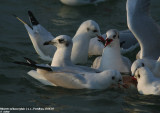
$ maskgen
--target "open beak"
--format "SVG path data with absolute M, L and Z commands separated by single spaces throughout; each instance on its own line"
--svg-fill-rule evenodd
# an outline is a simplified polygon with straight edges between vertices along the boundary
M 105 44 L 105 39 L 101 36 L 97 35 L 97 36 L 99 40 L 99 41 L 103 43 L 104 46 Z
M 106 38 L 105 47 L 109 45 L 113 40 L 108 38 Z
M 132 75 L 132 80 L 135 81 L 137 81 L 137 79 L 133 76 Z
M 42 44 L 44 45 L 50 45 L 51 43 L 51 41 L 47 41 Z

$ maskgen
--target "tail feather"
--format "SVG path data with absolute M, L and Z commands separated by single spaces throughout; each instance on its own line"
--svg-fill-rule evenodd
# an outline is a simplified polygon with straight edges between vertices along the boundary
M 38 69 L 36 68 L 42 69 L 47 71 L 51 71 L 53 70 L 49 67 L 41 66 L 35 64 L 37 63 L 33 61 L 28 58 L 25 57 L 25 58 L 27 61 L 27 63 L 25 62 L 14 61 L 13 63 L 21 65 L 23 65 L 35 68 Z
M 38 63 L 26 57 L 23 58 L 30 64 L 36 64 Z
M 29 18 L 31 23 L 33 24 L 31 25 L 38 25 L 39 23 L 35 17 L 34 16 L 32 12 L 30 11 L 28 11 Z

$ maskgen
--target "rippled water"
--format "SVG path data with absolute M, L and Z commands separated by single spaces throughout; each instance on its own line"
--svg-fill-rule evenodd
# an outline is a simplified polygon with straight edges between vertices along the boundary
M 48 87 L 44 86 L 38 82 L 27 75 L 27 72 L 32 69 L 30 68 L 13 64 L 12 62 L 15 60 L 23 61 L 23 57 L 25 56 L 33 59 L 40 63 L 44 63 L 44 61 L 40 60 L 37 55 L 33 48 L 32 44 L 24 27 L 24 26 L 13 17 L 12 14 L 16 14 L 23 19 L 28 22 L 27 10 L 31 10 L 35 15 L 41 24 L 46 28 L 55 36 L 62 34 L 73 36 L 80 24 L 84 21 L 88 19 L 92 19 L 99 23 L 102 33 L 111 28 L 115 28 L 121 30 L 127 29 L 126 21 L 126 17 L 125 4 L 126 0 L 108 0 L 104 3 L 101 3 L 96 6 L 91 5 L 78 7 L 72 7 L 66 6 L 60 3 L 59 0 L 1 0 L 0 3 L 0 57 L 0 107 L 29 107 L 27 108 L 40 107 L 42 108 L 47 107 L 53 107 L 56 109 L 53 111 L 39 111 L 45 113 L 50 113 L 54 112 L 59 113 L 89 113 L 87 112 L 96 113 L 122 113 L 126 112 L 131 113 L 159 113 L 160 109 L 160 100 L 159 96 L 147 96 L 139 95 L 136 89 L 132 90 L 124 90 L 120 89 L 108 90 L 73 90 L 65 89 L 57 87 Z M 152 0 L 151 12 L 154 19 L 158 22 L 160 22 L 160 0 Z M 19 111 L 10 111 L 16 113 Z M 37 111 L 29 111 L 31 112 L 39 112 Z M 27 113 L 28 111 L 22 111 Z

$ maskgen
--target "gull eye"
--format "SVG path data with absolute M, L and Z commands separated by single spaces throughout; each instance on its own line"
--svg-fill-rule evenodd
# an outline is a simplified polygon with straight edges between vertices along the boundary
M 113 35 L 114 40 L 116 37 L 116 35 Z
M 58 40 L 60 44 L 61 43 L 65 42 L 64 39 L 60 39 Z
M 114 78 L 116 77 L 112 76 L 112 80 L 116 79 Z
M 97 30 L 93 30 L 93 32 L 99 32 Z
M 138 73 L 138 78 L 140 78 L 140 75 Z
M 91 30 L 89 29 L 91 28 L 87 28 L 87 31 Z

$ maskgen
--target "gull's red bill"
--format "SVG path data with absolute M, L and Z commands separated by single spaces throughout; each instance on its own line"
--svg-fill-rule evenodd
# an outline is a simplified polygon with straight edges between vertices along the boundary
M 106 40 L 105 47 L 109 45 L 113 40 L 108 38 Z

